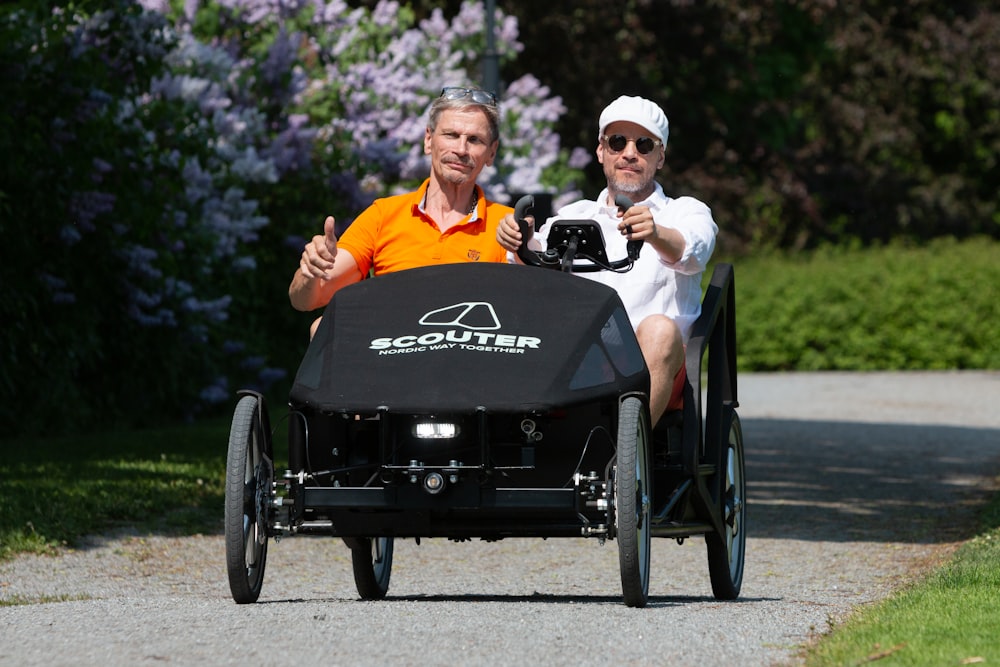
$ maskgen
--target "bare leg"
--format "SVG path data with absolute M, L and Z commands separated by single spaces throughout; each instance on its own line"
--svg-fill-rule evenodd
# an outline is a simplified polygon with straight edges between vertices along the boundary
M 684 363 L 683 336 L 674 321 L 663 315 L 652 315 L 645 318 L 640 324 L 636 332 L 637 338 L 650 374 L 650 415 L 652 424 L 655 425 L 666 409 L 673 387 L 675 377 Z
M 322 319 L 322 317 L 317 317 L 310 326 L 309 337 L 310 341 L 312 340 L 317 330 Z

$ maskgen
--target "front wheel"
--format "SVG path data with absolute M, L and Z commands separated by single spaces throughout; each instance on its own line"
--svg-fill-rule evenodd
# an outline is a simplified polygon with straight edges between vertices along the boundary
M 645 406 L 638 398 L 629 396 L 622 402 L 619 414 L 617 457 L 613 481 L 616 528 L 624 602 L 631 607 L 644 607 L 648 600 L 651 537 L 650 526 L 650 480 L 648 474 L 648 457 L 649 429 Z
M 266 562 L 268 527 L 268 513 L 273 494 L 273 465 L 271 455 L 270 435 L 264 427 L 267 416 L 261 413 L 264 407 L 259 397 L 248 395 L 242 397 L 236 406 L 230 434 L 227 459 L 227 474 L 225 496 L 225 537 L 227 568 L 232 598 L 239 604 L 256 602 L 260 594 Z
M 393 554 L 394 538 L 389 537 L 355 539 L 350 542 L 352 555 L 352 563 L 356 587 L 361 598 L 365 600 L 377 600 L 382 599 L 387 595 L 391 573 Z
M 737 413 L 731 407 L 725 410 L 725 429 L 722 433 L 729 433 L 721 454 L 720 473 L 716 478 L 719 496 L 718 509 L 721 513 L 724 529 L 722 534 L 710 533 L 706 537 L 710 577 L 714 596 L 722 601 L 736 599 L 740 593 L 744 571 L 746 539 L 746 495 L 745 462 L 741 424 Z

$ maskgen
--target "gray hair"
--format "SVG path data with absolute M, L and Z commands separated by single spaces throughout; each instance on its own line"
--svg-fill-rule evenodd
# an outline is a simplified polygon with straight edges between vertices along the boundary
M 436 130 L 437 124 L 441 113 L 446 110 L 477 108 L 482 109 L 488 120 L 491 143 L 498 141 L 500 116 L 498 106 L 476 102 L 470 97 L 465 97 L 458 99 L 450 99 L 440 95 L 430 106 L 428 126 L 432 133 Z

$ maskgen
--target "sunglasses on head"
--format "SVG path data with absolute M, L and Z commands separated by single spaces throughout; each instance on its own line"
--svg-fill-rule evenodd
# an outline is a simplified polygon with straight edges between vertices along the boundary
M 612 152 L 617 153 L 624 151 L 628 144 L 631 140 L 623 135 L 619 134 L 609 135 L 604 135 L 602 138 Z M 661 143 L 660 140 L 643 136 L 634 140 L 636 149 L 641 155 L 649 154 L 657 146 Z
M 469 97 L 477 104 L 496 106 L 497 102 L 496 97 L 493 93 L 479 89 L 459 87 L 444 87 L 441 92 L 441 97 L 450 100 L 457 100 Z

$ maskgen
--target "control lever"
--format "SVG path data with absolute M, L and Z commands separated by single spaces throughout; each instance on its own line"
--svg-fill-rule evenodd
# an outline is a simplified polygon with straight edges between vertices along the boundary
M 521 244 L 517 251 L 517 255 L 522 262 L 526 265 L 535 266 L 542 266 L 542 262 L 536 253 L 532 252 L 528 247 L 528 243 L 534 231 L 525 218 L 529 210 L 533 208 L 534 204 L 534 197 L 530 194 L 526 194 L 517 201 L 514 208 L 514 218 L 518 225 L 522 240 Z
M 627 241 L 627 253 L 630 260 L 634 263 L 638 258 L 643 244 L 642 240 Z M 619 211 L 623 213 L 633 206 L 632 200 L 623 194 L 618 194 L 615 198 L 615 204 L 619 207 Z M 630 234 L 632 229 L 627 225 L 626 229 Z

